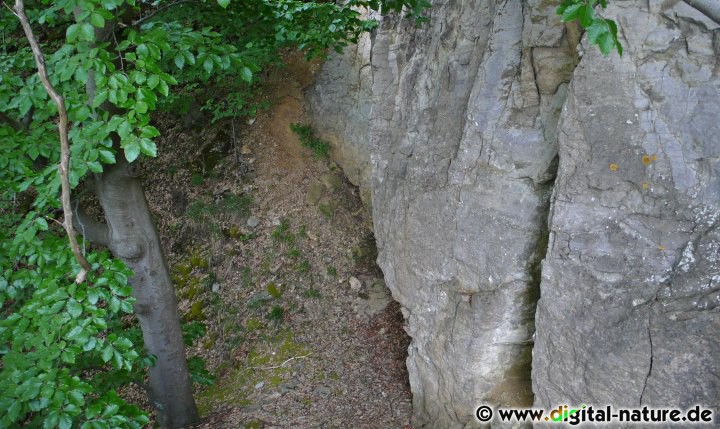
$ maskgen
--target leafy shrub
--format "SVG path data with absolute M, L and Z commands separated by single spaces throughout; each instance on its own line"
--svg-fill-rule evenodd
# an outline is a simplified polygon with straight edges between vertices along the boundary
M 594 8 L 598 3 L 604 10 L 607 6 L 607 0 L 563 0 L 557 9 L 557 14 L 562 16 L 562 21 L 565 22 L 577 21 L 583 28 L 587 30 L 588 40 L 593 44 L 597 45 L 603 55 L 607 55 L 615 48 L 621 56 L 623 52 L 623 48 L 618 38 L 618 30 L 617 25 L 614 20 L 601 18 L 596 15 Z
M 297 134 L 303 147 L 310 149 L 316 158 L 329 159 L 329 147 L 328 143 L 316 137 L 310 126 L 305 124 L 299 124 L 295 123 L 290 125 L 290 130 Z

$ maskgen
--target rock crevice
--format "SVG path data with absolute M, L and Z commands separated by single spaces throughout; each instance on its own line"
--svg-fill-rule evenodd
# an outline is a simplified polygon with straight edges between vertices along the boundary
M 719 245 L 710 238 L 703 238 L 704 250 L 686 272 L 675 266 L 685 242 L 715 235 L 719 199 L 720 103 L 718 25 L 683 2 L 616 1 L 602 14 L 618 20 L 627 54 L 603 57 L 584 40 L 578 27 L 559 23 L 554 2 L 545 0 L 450 0 L 433 2 L 429 25 L 419 28 L 399 17 L 383 17 L 376 32 L 361 39 L 356 47 L 327 61 L 307 97 L 317 130 L 333 144 L 335 157 L 372 209 L 381 267 L 395 299 L 402 304 L 412 342 L 407 361 L 414 398 L 415 427 L 462 428 L 478 426 L 474 413 L 478 405 L 551 407 L 564 403 L 628 404 L 677 405 L 718 402 L 717 385 L 700 381 L 692 389 L 678 385 L 682 375 L 698 377 L 701 372 L 720 373 L 709 356 L 720 351 L 717 337 L 701 333 L 719 326 L 717 290 L 698 286 L 712 284 Z

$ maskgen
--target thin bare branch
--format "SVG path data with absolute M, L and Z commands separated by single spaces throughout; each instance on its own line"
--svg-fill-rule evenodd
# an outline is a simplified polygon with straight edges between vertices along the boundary
M 34 116 L 35 110 L 35 106 L 33 104 L 23 118 L 22 123 L 23 129 L 24 131 L 28 131 L 32 122 Z
M 311 353 L 307 353 L 309 354 L 299 356 L 295 356 L 290 358 L 286 360 L 282 363 L 280 365 L 267 367 L 249 367 L 245 368 L 246 372 L 248 370 L 269 370 L 281 368 L 285 366 L 288 363 L 294 360 L 301 359 L 303 359 L 308 357 L 313 354 Z
M 151 13 L 135 21 L 131 25 L 132 27 L 136 27 L 145 22 L 149 20 L 159 13 L 165 10 L 178 5 L 186 3 L 192 3 L 195 1 L 189 0 L 180 0 L 164 6 L 159 8 Z
M 17 17 L 18 17 L 17 13 L 8 5 L 4 2 L 3 1 L 3 6 L 8 9 L 11 13 Z
M 38 68 L 38 73 L 43 85 L 57 107 L 59 116 L 59 129 L 61 152 L 59 170 L 61 181 L 61 199 L 64 215 L 63 225 L 67 233 L 73 254 L 82 268 L 75 281 L 79 284 L 83 282 L 91 267 L 80 250 L 73 225 L 73 216 L 70 198 L 69 165 L 68 118 L 64 100 L 50 82 L 47 72 L 44 57 L 24 10 L 24 4 L 22 0 L 15 0 L 14 13 L 18 18 L 29 42 Z
M 105 223 L 96 221 L 91 217 L 79 206 L 79 203 L 76 199 L 73 209 L 73 223 L 76 230 L 80 232 L 83 237 L 87 238 L 90 242 L 106 246 L 110 246 L 110 234 L 108 225 Z

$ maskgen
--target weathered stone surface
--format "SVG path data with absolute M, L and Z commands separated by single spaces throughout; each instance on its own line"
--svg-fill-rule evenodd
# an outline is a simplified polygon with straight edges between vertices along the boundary
M 585 46 L 585 55 L 574 73 L 559 127 L 560 165 L 553 198 L 548 253 L 542 269 L 541 299 L 537 311 L 537 336 L 533 362 L 533 382 L 537 406 L 547 407 L 565 403 L 626 406 L 687 407 L 697 404 L 720 409 L 720 230 L 717 223 L 720 218 L 720 87 L 718 31 L 683 2 L 613 2 L 604 15 L 619 19 L 626 55 L 603 57 L 593 48 Z
M 477 0 L 434 2 L 429 25 L 419 29 L 406 20 L 386 18 L 376 33 L 361 40 L 357 48 L 326 63 L 309 98 L 318 131 L 334 144 L 338 162 L 355 184 L 370 186 L 380 265 L 395 299 L 404 306 L 412 342 L 408 360 L 416 427 L 460 428 L 477 426 L 473 411 L 481 402 L 510 406 L 531 405 L 530 366 L 535 304 L 538 296 L 539 262 L 545 252 L 545 226 L 557 151 L 555 128 L 576 56 L 577 31 L 566 31 L 555 15 L 553 1 Z M 545 83 L 539 92 L 536 75 Z M 534 49 L 543 49 L 534 62 Z
M 307 93 L 307 99 L 311 107 L 310 112 L 315 119 L 314 126 L 319 138 L 328 142 L 331 146 L 333 158 L 339 163 L 349 181 L 360 188 L 360 195 L 364 204 L 370 208 L 370 182 L 371 172 L 369 150 L 369 112 L 372 106 L 370 53 L 371 43 L 370 35 L 365 34 L 360 39 L 357 45 L 348 47 L 343 55 L 333 55 L 323 65 L 322 71 L 316 78 L 316 85 Z
M 476 428 L 473 412 L 480 403 L 518 407 L 532 403 L 544 407 L 569 404 L 683 406 L 701 404 L 718 408 L 720 305 L 720 168 L 718 164 L 720 145 L 720 25 L 681 1 L 616 1 L 602 14 L 618 19 L 626 55 L 602 57 L 594 47 L 579 46 L 579 28 L 558 23 L 555 0 L 434 1 L 429 25 L 419 29 L 397 18 L 385 18 L 376 32 L 362 39 L 356 48 L 327 62 L 308 96 L 316 125 L 352 182 L 371 195 L 379 261 L 394 298 L 402 304 L 412 342 L 407 362 L 414 399 L 414 425 L 418 428 Z M 560 174 L 554 187 L 559 142 Z

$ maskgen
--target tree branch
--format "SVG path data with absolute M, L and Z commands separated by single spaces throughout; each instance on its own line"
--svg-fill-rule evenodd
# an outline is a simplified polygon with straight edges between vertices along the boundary
M 63 224 L 69 239 L 72 251 L 81 267 L 75 281 L 79 284 L 83 282 L 91 267 L 80 250 L 73 225 L 73 216 L 70 199 L 69 164 L 68 121 L 68 116 L 63 97 L 57 91 L 50 82 L 47 72 L 44 57 L 25 13 L 23 0 L 16 0 L 13 12 L 18 18 L 29 42 L 38 68 L 38 73 L 43 85 L 57 107 L 59 116 L 59 129 L 61 152 L 59 170 L 61 181 L 61 198 L 64 215 L 64 220 Z
M 105 223 L 96 221 L 86 213 L 83 209 L 79 207 L 79 202 L 75 199 L 73 207 L 73 225 L 80 234 L 91 242 L 102 245 L 106 247 L 110 245 L 110 231 L 108 225 Z
M 28 131 L 32 122 L 35 111 L 35 107 L 32 104 L 30 108 L 23 118 L 22 123 L 23 129 L 24 131 Z
M 720 24 L 720 3 L 716 0 L 682 0 L 686 3 L 699 11 L 718 24 Z
M 159 8 L 151 13 L 135 21 L 130 25 L 133 27 L 137 27 L 142 23 L 149 20 L 159 13 L 165 10 L 170 8 L 181 4 L 195 2 L 192 0 L 180 0 L 164 6 Z
M 3 122 L 7 124 L 17 132 L 19 132 L 22 128 L 22 124 L 8 115 L 3 112 L 0 112 L 0 122 Z

